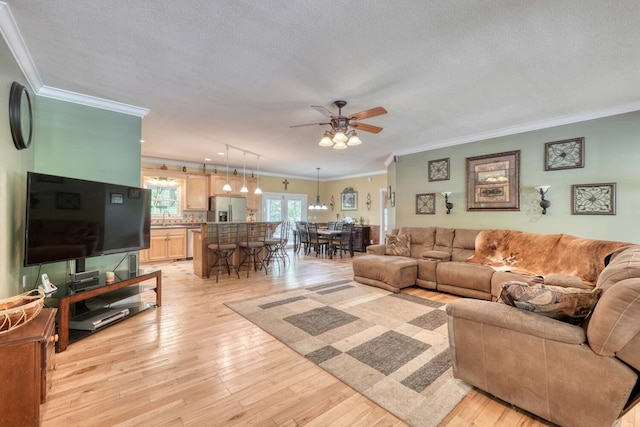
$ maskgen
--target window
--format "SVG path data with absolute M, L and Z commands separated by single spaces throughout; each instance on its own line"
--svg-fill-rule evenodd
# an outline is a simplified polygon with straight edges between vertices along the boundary
M 185 181 L 181 179 L 145 177 L 144 182 L 144 187 L 151 190 L 151 213 L 152 217 L 161 217 L 164 215 L 182 217 L 182 198 Z

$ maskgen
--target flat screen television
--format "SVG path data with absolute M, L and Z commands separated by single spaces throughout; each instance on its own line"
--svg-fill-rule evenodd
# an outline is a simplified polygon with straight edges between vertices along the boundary
M 144 249 L 150 247 L 150 190 L 142 188 L 57 176 L 28 171 L 27 185 L 24 267 L 75 259 L 84 262 L 84 258 Z

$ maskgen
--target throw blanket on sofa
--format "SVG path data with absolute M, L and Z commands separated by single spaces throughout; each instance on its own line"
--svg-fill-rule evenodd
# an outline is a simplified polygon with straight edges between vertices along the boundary
M 620 247 L 632 245 L 629 243 L 589 239 L 563 234 L 540 234 L 509 230 L 482 230 L 476 237 L 474 255 L 466 261 L 489 266 L 497 270 L 541 276 L 556 273 L 578 276 L 585 283 L 595 286 L 600 273 L 605 266 L 604 261 L 606 256 Z

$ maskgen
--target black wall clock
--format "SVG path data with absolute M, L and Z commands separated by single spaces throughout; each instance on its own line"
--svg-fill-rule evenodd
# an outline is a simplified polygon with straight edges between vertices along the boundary
M 26 88 L 17 82 L 13 82 L 10 92 L 9 101 L 9 122 L 13 140 L 15 147 L 19 150 L 28 148 L 31 144 L 33 127 L 33 116 L 31 99 Z

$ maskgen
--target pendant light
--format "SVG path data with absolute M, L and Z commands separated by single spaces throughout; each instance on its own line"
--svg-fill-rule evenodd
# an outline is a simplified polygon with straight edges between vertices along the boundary
M 246 151 L 244 151 L 243 154 L 243 185 L 240 191 L 240 193 L 248 193 L 248 189 L 246 185 Z
M 260 157 L 258 154 L 257 159 L 257 186 L 254 192 L 254 194 L 262 194 L 262 191 L 260 187 Z
M 320 168 L 317 168 L 317 195 L 315 204 L 316 205 L 312 204 L 307 208 L 310 210 L 326 210 L 328 209 L 326 205 L 322 204 L 321 204 L 320 200 L 319 189 L 319 172 Z
M 222 189 L 222 190 L 226 192 L 230 192 L 233 190 L 232 189 L 229 183 L 229 147 L 230 146 L 226 145 L 226 182 Z

